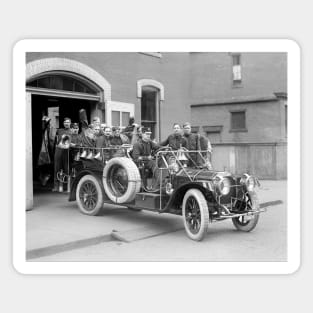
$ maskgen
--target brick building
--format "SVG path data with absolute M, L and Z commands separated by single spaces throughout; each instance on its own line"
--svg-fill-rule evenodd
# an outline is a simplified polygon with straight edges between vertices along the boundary
M 28 203 L 32 204 L 32 183 L 36 161 L 40 148 L 40 136 L 41 118 L 45 113 L 51 116 L 54 127 L 62 127 L 62 119 L 67 116 L 78 122 L 78 111 L 82 108 L 86 109 L 89 120 L 98 115 L 106 124 L 125 126 L 130 116 L 134 115 L 137 122 L 152 128 L 154 137 L 158 140 L 164 139 L 171 131 L 173 122 L 191 121 L 195 131 L 208 135 L 214 147 L 213 163 L 218 170 L 226 168 L 235 172 L 250 171 L 264 178 L 286 178 L 286 145 L 287 141 L 286 122 L 287 86 L 287 55 L 283 53 L 107 53 L 46 53 L 35 52 L 26 54 L 26 97 L 28 130 L 27 139 Z
M 191 120 L 195 130 L 208 136 L 214 148 L 213 163 L 216 168 L 225 168 L 237 173 L 247 172 L 255 174 L 264 179 L 287 179 L 287 53 L 192 53 L 191 58 Z

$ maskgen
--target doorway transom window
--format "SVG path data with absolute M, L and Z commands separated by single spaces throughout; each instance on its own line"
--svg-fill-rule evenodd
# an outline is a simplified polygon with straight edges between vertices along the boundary
M 51 73 L 27 82 L 26 86 L 31 87 L 49 89 L 69 91 L 74 92 L 84 93 L 96 95 L 98 94 L 98 90 L 94 86 L 76 78 L 71 75 L 71 76 L 59 74 L 55 74 Z

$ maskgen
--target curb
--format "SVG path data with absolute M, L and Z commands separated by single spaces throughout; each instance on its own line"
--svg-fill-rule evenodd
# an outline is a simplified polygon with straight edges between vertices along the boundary
M 93 245 L 96 245 L 105 242 L 107 242 L 115 240 L 111 235 L 112 234 L 105 234 L 107 235 L 103 235 L 95 237 L 84 239 L 66 243 L 64 244 L 54 245 L 36 249 L 26 251 L 26 260 L 29 260 L 52 255 L 59 253 L 82 248 Z

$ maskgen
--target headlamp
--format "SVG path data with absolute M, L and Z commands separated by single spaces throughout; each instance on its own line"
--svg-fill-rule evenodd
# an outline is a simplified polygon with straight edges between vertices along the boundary
M 214 184 L 217 189 L 218 192 L 222 195 L 226 195 L 230 192 L 231 184 L 230 180 L 228 178 L 218 175 L 217 175 L 214 180 Z
M 256 182 L 255 177 L 251 176 L 247 174 L 244 174 L 241 179 L 240 182 L 241 184 L 246 186 L 246 189 L 250 192 L 254 190 L 256 186 Z

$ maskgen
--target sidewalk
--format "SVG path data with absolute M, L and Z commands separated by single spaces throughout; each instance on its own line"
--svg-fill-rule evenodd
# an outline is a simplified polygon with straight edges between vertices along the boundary
M 97 244 L 102 242 L 115 240 L 116 236 L 111 236 L 116 232 L 126 232 L 133 238 L 142 239 L 159 235 L 175 231 L 183 228 L 183 219 L 179 216 L 143 211 L 139 212 L 131 211 L 126 208 L 110 205 L 106 205 L 103 210 L 103 214 L 99 216 L 88 216 L 81 213 L 78 209 L 76 202 L 68 202 L 68 194 L 63 194 L 47 192 L 45 193 L 36 194 L 34 198 L 34 209 L 30 211 L 26 212 L 26 241 L 27 259 L 31 259 L 42 256 L 54 254 L 60 252 Z M 261 187 L 258 191 L 260 203 L 275 200 L 281 200 L 286 204 L 287 185 L 287 181 L 261 181 Z
M 28 259 L 40 256 L 82 247 L 106 241 L 111 241 L 115 239 L 110 235 L 115 231 L 122 232 L 127 231 L 132 232 L 135 230 L 142 234 L 146 228 L 150 237 L 158 234 L 170 232 L 173 229 L 183 228 L 183 220 L 178 216 L 167 214 L 161 214 L 145 211 L 138 212 L 129 210 L 123 207 L 110 205 L 104 205 L 103 214 L 99 216 L 90 216 L 82 214 L 78 208 L 76 202 L 68 202 L 68 194 L 63 194 L 48 192 L 35 195 L 34 200 L 34 209 L 26 212 L 26 247 Z M 156 231 L 151 234 L 151 229 Z

